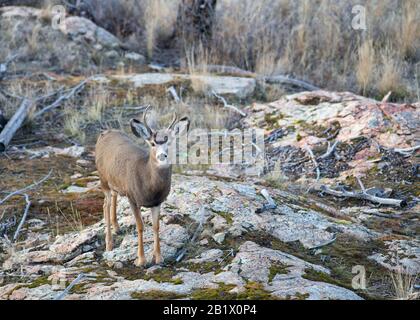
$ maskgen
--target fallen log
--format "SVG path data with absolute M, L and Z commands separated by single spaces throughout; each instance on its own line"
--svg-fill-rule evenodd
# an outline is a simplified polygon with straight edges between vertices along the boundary
M 27 117 L 33 109 L 34 105 L 33 101 L 28 99 L 24 99 L 16 112 L 8 122 L 0 134 L 0 152 L 4 152 L 9 144 L 11 140 L 17 131 L 22 125 Z
M 338 197 L 351 198 L 370 201 L 375 203 L 394 206 L 399 207 L 403 207 L 407 205 L 407 201 L 403 200 L 387 198 L 384 198 L 369 194 L 365 190 L 359 191 L 347 191 L 343 189 L 339 191 L 340 190 L 335 190 L 325 185 L 320 185 L 320 191 L 324 193 Z

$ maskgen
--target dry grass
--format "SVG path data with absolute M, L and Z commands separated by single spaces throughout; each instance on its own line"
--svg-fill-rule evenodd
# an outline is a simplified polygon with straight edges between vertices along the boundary
M 419 298 L 419 292 L 416 292 L 415 286 L 417 279 L 417 275 L 413 275 L 405 273 L 403 267 L 399 265 L 397 271 L 391 273 L 390 276 L 392 281 L 394 292 L 395 298 L 398 300 L 415 300 Z
M 420 2 L 413 0 L 398 1 L 390 0 L 379 1 L 291 0 L 218 0 L 213 39 L 209 45 L 210 50 L 191 59 L 191 53 L 181 49 L 180 61 L 192 74 L 203 71 L 205 64 L 218 64 L 234 66 L 264 75 L 285 73 L 331 90 L 350 90 L 376 97 L 382 94 L 384 90 L 404 92 L 406 101 L 415 98 L 417 94 L 414 70 L 420 59 Z M 145 54 L 150 58 L 161 58 L 162 48 L 170 48 L 171 44 L 182 43 L 181 39 L 170 41 L 174 35 L 178 6 L 182 0 L 127 0 L 123 1 L 109 0 L 86 0 L 91 7 L 95 22 L 122 38 L 125 43 Z M 353 30 L 352 25 L 352 8 L 356 5 L 363 5 L 366 10 L 366 30 Z
M 375 54 L 372 41 L 367 41 L 361 45 L 358 51 L 358 61 L 356 69 L 357 80 L 361 90 L 363 94 L 367 94 L 366 93 L 369 84 L 373 77 L 374 68 L 375 62 Z

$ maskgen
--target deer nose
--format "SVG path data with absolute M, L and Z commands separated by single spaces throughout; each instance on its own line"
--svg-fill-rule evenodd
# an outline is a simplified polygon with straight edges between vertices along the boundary
M 167 159 L 167 155 L 163 153 L 162 153 L 157 156 L 157 157 L 159 161 L 165 161 Z

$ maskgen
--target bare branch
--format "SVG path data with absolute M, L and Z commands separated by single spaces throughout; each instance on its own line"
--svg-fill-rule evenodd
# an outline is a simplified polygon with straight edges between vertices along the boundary
M 240 114 L 242 117 L 246 117 L 246 113 L 245 113 L 237 108 L 237 107 L 228 104 L 225 98 L 219 95 L 214 91 L 212 91 L 213 95 L 217 97 L 217 98 L 221 100 L 224 105 L 225 108 L 227 108 L 231 109 L 236 112 Z
M 54 300 L 61 300 L 69 293 L 72 288 L 84 278 L 87 276 L 83 273 L 81 273 L 70 283 L 68 287 L 66 287 L 64 291 L 54 298 Z
M 165 91 L 169 92 L 171 94 L 176 103 L 180 103 L 181 101 L 181 100 L 177 93 L 175 88 L 173 87 L 175 86 L 172 86 Z
M 395 206 L 399 207 L 403 207 L 406 205 L 406 201 L 402 200 L 387 198 L 383 198 L 372 195 L 362 191 L 361 192 L 353 191 L 348 191 L 344 190 L 340 191 L 332 189 L 325 185 L 321 185 L 320 190 L 321 191 L 328 194 L 339 197 L 352 198 L 366 200 L 376 203 L 381 204 Z
M 30 206 L 31 206 L 31 201 L 29 200 L 29 196 L 26 194 L 21 194 L 25 197 L 26 205 L 24 212 L 24 213 L 18 226 L 14 234 L 13 238 L 13 242 L 15 242 L 18 238 L 20 231 L 24 224 L 26 220 Z
M 328 146 L 327 151 L 323 155 L 318 158 L 319 159 L 325 159 L 327 158 L 334 153 L 337 145 L 338 145 L 338 141 L 336 141 L 331 147 L 329 142 L 328 141 Z
M 78 93 L 86 84 L 91 78 L 87 78 L 72 88 L 65 94 L 60 96 L 58 99 L 48 106 L 44 108 L 36 113 L 35 113 L 34 117 L 37 117 L 41 115 L 50 110 L 60 106 L 62 103 L 69 99 L 74 95 Z
M 316 171 L 317 176 L 316 180 L 318 181 L 320 178 L 320 172 L 319 165 L 312 151 L 308 145 L 305 145 L 305 148 L 309 154 L 313 163 L 314 163 Z
M 9 194 L 4 198 L 0 201 L 0 205 L 1 205 L 5 202 L 12 197 L 16 195 L 21 194 L 31 189 L 32 189 L 46 181 L 51 175 L 52 174 L 52 170 L 50 170 L 48 174 L 40 180 L 34 183 L 19 190 L 17 190 Z

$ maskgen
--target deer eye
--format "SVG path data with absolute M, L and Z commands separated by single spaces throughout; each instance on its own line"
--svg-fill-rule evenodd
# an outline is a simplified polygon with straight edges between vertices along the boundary
M 156 143 L 152 141 L 151 144 L 152 147 L 156 146 Z

